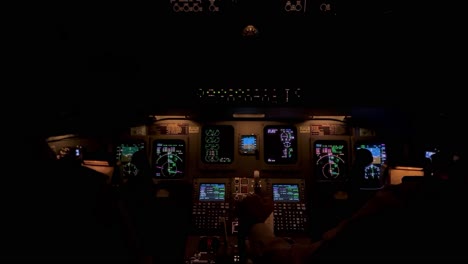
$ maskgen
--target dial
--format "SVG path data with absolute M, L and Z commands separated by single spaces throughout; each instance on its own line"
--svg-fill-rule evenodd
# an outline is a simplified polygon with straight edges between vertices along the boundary
M 380 167 L 377 166 L 373 164 L 372 164 L 368 166 L 367 166 L 365 170 L 365 179 L 378 179 L 380 176 Z
M 329 180 L 337 179 L 343 176 L 343 175 L 345 171 L 345 164 L 344 160 L 340 157 L 336 155 L 331 154 L 329 155 L 323 156 L 317 161 L 317 165 L 321 170 L 322 174 L 321 176 L 326 179 Z
M 137 175 L 138 174 L 138 170 L 136 166 L 130 162 L 123 165 L 122 169 L 123 173 L 123 177 L 127 179 L 130 177 L 133 177 Z
M 166 153 L 168 154 L 161 155 L 156 161 L 156 167 L 161 174 L 160 176 L 165 177 L 172 178 L 176 176 L 177 175 L 182 173 L 182 169 L 181 169 L 183 162 L 183 160 L 178 155 L 171 153 Z

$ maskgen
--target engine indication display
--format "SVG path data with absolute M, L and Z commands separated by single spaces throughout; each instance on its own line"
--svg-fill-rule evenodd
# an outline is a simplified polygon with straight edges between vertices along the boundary
M 293 126 L 278 126 L 273 125 L 269 126 L 265 126 L 264 131 L 264 159 L 266 163 L 271 164 L 291 164 L 296 163 L 297 159 L 298 152 L 297 143 L 297 129 Z
M 316 173 L 316 179 L 319 181 L 341 181 L 346 180 L 347 170 L 347 146 L 346 141 L 328 141 L 324 140 L 322 141 L 316 141 L 314 144 L 314 150 Z
M 229 125 L 217 125 L 213 126 L 205 126 L 202 128 L 201 139 L 202 145 L 201 152 L 202 150 L 201 157 L 203 162 L 211 164 L 232 164 L 234 157 L 234 128 Z
M 185 173 L 185 141 L 176 139 L 159 139 L 153 141 L 153 153 L 154 175 L 156 179 L 174 179 L 183 178 Z

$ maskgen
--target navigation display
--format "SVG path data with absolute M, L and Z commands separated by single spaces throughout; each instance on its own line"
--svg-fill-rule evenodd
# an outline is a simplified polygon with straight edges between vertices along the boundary
M 272 125 L 264 127 L 264 161 L 269 164 L 291 164 L 296 163 L 298 154 L 297 141 L 297 129 L 293 126 L 277 126 Z
M 346 180 L 347 172 L 347 162 L 348 158 L 347 143 L 348 142 L 339 140 L 337 141 L 320 140 L 314 142 L 314 154 L 316 179 L 319 181 L 341 181 Z
M 225 184 L 223 183 L 202 183 L 200 184 L 199 195 L 199 201 L 214 202 L 221 202 L 225 201 Z
M 153 159 L 154 173 L 155 178 L 168 178 L 172 179 L 179 178 L 183 178 L 185 173 L 185 153 L 186 149 L 184 140 L 172 139 L 161 139 L 153 141 L 152 155 Z
M 231 164 L 234 159 L 234 128 L 229 125 L 216 125 L 214 126 L 205 126 L 202 128 L 201 139 L 201 156 L 202 162 L 212 164 Z
M 273 193 L 273 201 L 276 202 L 298 202 L 300 201 L 299 190 L 299 185 L 297 184 L 274 184 L 272 185 Z

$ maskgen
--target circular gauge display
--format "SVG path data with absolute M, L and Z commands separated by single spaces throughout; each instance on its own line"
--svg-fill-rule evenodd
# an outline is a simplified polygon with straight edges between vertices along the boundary
M 345 164 L 344 160 L 340 157 L 336 155 L 325 155 L 327 156 L 323 156 L 318 159 L 316 164 L 321 173 L 322 178 L 329 180 L 334 180 L 339 178 L 342 177 L 345 171 Z
M 181 178 L 184 176 L 185 158 L 185 151 L 186 149 L 184 140 L 172 139 L 161 139 L 153 141 L 153 160 L 154 172 L 153 177 L 157 178 L 168 178 L 172 179 Z
M 126 178 L 133 177 L 137 175 L 138 174 L 138 170 L 136 166 L 130 162 L 125 164 L 122 167 L 123 177 Z
M 379 167 L 375 165 L 371 164 L 372 165 L 367 166 L 365 170 L 365 179 L 378 179 L 380 176 L 380 167 Z
M 159 176 L 170 178 L 172 178 L 182 173 L 182 169 L 181 169 L 183 162 L 183 161 L 179 156 L 171 154 L 167 154 L 162 156 L 156 160 L 156 167 L 158 170 L 160 174 Z

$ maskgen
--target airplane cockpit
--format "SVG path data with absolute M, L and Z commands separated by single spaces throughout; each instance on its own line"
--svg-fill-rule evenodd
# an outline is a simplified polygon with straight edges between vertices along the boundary
M 258 262 L 249 257 L 249 238 L 242 225 L 239 207 L 249 196 L 262 195 L 271 203 L 272 212 L 263 222 L 275 237 L 285 239 L 290 244 L 308 244 L 322 241 L 325 234 L 353 215 L 349 206 L 352 195 L 371 197 L 405 183 L 421 182 L 436 176 L 431 158 L 448 152 L 451 162 L 464 161 L 466 142 L 461 126 L 463 99 L 452 87 L 458 80 L 449 69 L 420 58 L 420 50 L 407 51 L 428 39 L 412 34 L 415 24 L 403 26 L 394 23 L 404 14 L 390 1 L 351 3 L 335 0 L 260 1 L 170 0 L 154 4 L 65 8 L 53 16 L 52 30 L 42 36 L 45 46 L 38 55 L 44 63 L 37 71 L 43 97 L 24 104 L 31 118 L 19 117 L 26 140 L 21 149 L 30 149 L 27 160 L 15 160 L 24 171 L 21 184 L 35 186 L 10 189 L 21 202 L 11 204 L 10 230 L 7 234 L 10 244 L 0 257 L 9 260 L 109 261 L 147 264 L 166 263 L 192 264 L 197 263 L 241 264 Z M 372 155 L 372 162 L 363 168 L 352 194 L 348 189 L 353 180 L 356 152 L 366 148 Z M 391 223 L 383 222 L 375 233 L 384 232 Z M 431 92 L 427 87 L 444 84 Z

